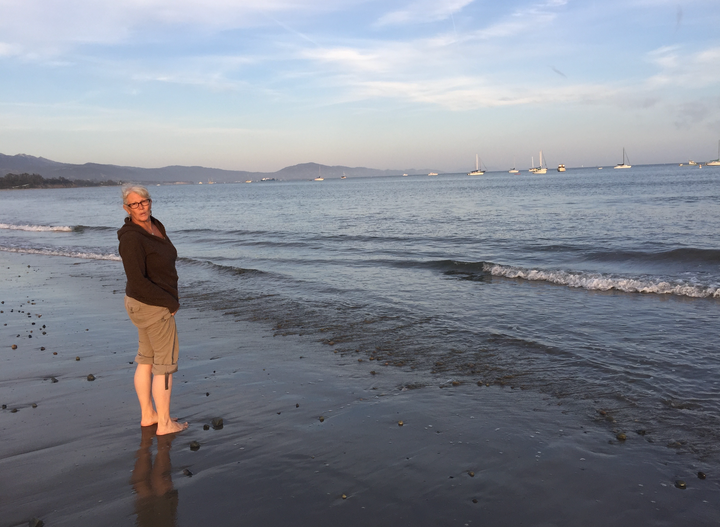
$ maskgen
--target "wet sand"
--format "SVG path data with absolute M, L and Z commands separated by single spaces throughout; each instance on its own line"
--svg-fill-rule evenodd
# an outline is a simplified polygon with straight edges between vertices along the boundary
M 159 439 L 139 425 L 139 411 L 132 385 L 136 334 L 123 309 L 124 280 L 120 263 L 0 252 L 0 403 L 8 407 L 0 411 L 0 526 L 27 525 L 30 518 L 41 518 L 47 526 L 134 525 L 148 526 L 245 525 L 357 526 L 438 525 L 720 525 L 720 475 L 716 462 L 697 460 L 628 430 L 626 441 L 618 441 L 612 424 L 596 416 L 578 415 L 554 398 L 534 392 L 465 383 L 455 386 L 438 378 L 337 353 L 313 337 L 274 335 L 267 326 L 239 321 L 219 313 L 202 313 L 184 305 L 177 316 L 181 342 L 180 363 L 173 394 L 172 413 L 191 424 L 188 432 Z M 223 419 L 223 428 L 203 430 L 216 416 Z M 676 489 L 676 480 L 685 480 L 687 489 Z

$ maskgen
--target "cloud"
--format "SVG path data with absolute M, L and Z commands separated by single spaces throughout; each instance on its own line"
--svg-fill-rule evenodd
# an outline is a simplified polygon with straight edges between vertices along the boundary
M 390 12 L 379 18 L 376 24 L 377 26 L 396 25 L 414 24 L 441 21 L 450 18 L 453 14 L 458 12 L 475 0 L 422 0 L 410 4 L 401 9 Z
M 671 46 L 657 49 L 647 54 L 648 61 L 657 66 L 661 71 L 650 77 L 647 82 L 650 87 L 656 88 L 679 87 L 690 88 L 694 90 L 711 86 L 720 85 L 720 70 L 718 66 L 720 62 L 720 45 L 693 52 L 683 53 L 681 46 Z

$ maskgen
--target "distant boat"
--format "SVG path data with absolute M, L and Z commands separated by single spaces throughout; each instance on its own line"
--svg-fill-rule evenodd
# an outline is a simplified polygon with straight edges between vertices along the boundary
M 720 166 L 720 139 L 718 142 L 718 158 L 715 160 L 709 161 L 704 164 L 707 166 Z
M 408 177 L 408 174 L 407 173 L 403 173 L 402 176 L 404 177 Z
M 566 170 L 566 168 L 564 164 L 559 164 L 557 170 L 559 172 L 565 172 Z
M 324 181 L 324 177 L 323 179 L 321 175 L 321 170 L 319 165 L 318 167 L 318 177 L 314 178 L 314 181 Z
M 618 164 L 613 168 L 618 169 L 631 168 L 631 164 L 626 163 L 626 159 L 628 162 L 629 160 L 626 155 L 624 147 L 623 150 L 623 160 L 621 164 Z
M 429 175 L 427 176 L 436 176 L 439 174 L 435 172 L 431 172 L 427 174 Z
M 697 163 L 695 161 L 691 160 L 689 160 L 688 163 L 688 165 L 697 165 Z
M 476 169 L 466 174 L 472 176 L 479 175 L 483 175 L 485 172 L 485 170 L 481 170 L 479 167 L 479 158 L 477 154 L 476 155 Z
M 513 167 L 511 170 L 507 171 L 512 174 L 518 174 L 519 172 L 520 171 L 515 168 L 516 167 L 515 158 L 514 160 Z
M 536 168 L 534 166 L 529 169 L 529 172 L 536 174 L 546 174 L 547 170 L 547 167 L 543 165 L 542 155 L 542 151 L 540 151 L 540 159 L 539 164 Z M 532 159 L 533 164 L 534 163 L 534 159 Z

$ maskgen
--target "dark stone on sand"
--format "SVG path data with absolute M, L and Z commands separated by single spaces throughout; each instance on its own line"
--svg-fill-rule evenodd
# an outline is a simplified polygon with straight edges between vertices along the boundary
M 31 406 L 33 407 L 31 408 L 37 408 L 38 405 L 35 403 L 34 402 Z
M 452 381 L 452 386 L 458 386 L 462 383 L 459 381 Z
M 296 408 L 299 408 L 300 405 L 296 403 Z
M 28 335 L 28 338 L 32 338 L 32 335 Z
M 190 450 L 192 451 L 196 451 L 200 449 L 200 443 L 199 443 L 196 441 L 192 441 L 190 444 Z
M 188 477 L 192 477 L 193 475 L 193 473 L 188 469 L 184 469 L 182 474 Z
M 204 424 L 206 425 L 203 425 L 203 430 L 207 431 L 208 429 L 209 431 L 210 427 L 208 424 Z
M 706 475 L 705 473 L 700 471 L 700 472 L 697 473 L 697 477 L 700 479 L 706 479 Z
M 687 487 L 686 482 L 682 480 L 677 480 L 675 483 L 675 487 L 679 489 L 686 489 Z
M 646 430 L 642 429 L 636 431 L 637 434 L 642 436 L 646 435 Z
M 625 433 L 618 433 L 616 436 L 616 438 L 620 441 L 625 441 L 627 438 Z
M 478 502 L 477 498 L 473 498 L 472 501 L 472 502 L 476 504 L 477 502 L 478 504 Z
M 2 409 L 7 409 L 7 405 L 6 404 L 2 404 Z
M 52 384 L 53 383 L 57 383 L 58 381 L 58 379 L 54 377 L 51 377 Z
M 401 420 L 399 421 L 398 422 L 398 426 L 402 427 L 404 424 L 405 423 Z
M 53 355 L 57 355 L 57 352 L 53 352 Z M 44 350 L 44 348 L 41 349 Z
M 323 420 L 325 420 L 323 416 L 321 416 L 320 415 L 319 420 L 321 423 L 325 421 Z
M 17 408 L 13 408 L 11 411 L 11 413 L 17 413 L 18 411 L 18 409 Z
M 470 477 L 474 477 L 475 473 L 472 471 L 468 471 L 468 474 Z
M 11 347 L 11 349 L 15 350 L 16 348 L 17 350 L 17 345 L 13 344 Z
M 87 377 L 88 382 L 89 381 L 93 381 L 95 380 L 95 376 L 93 374 L 89 374 Z
M 44 522 L 40 519 L 36 518 L 33 518 L 28 521 L 28 526 L 31 527 L 44 527 Z
M 41 347 L 40 349 L 41 351 L 45 351 L 46 348 L 45 347 Z
M 223 419 L 221 417 L 217 417 L 212 420 L 212 425 L 213 429 L 218 430 L 222 429 L 224 425 Z
M 76 356 L 75 360 L 78 361 L 80 361 L 80 357 L 78 356 Z
M 376 371 L 372 370 L 370 373 L 373 375 L 376 375 Z

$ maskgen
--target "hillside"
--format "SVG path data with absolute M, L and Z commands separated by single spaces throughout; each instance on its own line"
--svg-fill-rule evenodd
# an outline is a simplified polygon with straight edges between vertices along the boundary
M 256 181 L 262 179 L 293 180 L 312 179 L 321 176 L 326 179 L 339 178 L 344 175 L 348 177 L 374 177 L 404 174 L 426 174 L 437 169 L 425 169 L 381 170 L 362 167 L 328 166 L 315 163 L 305 163 L 287 167 L 275 172 L 258 172 L 225 170 L 196 166 L 170 166 L 159 168 L 144 168 L 94 163 L 76 164 L 61 163 L 44 158 L 21 154 L 12 156 L 0 154 L 0 175 L 25 173 L 38 174 L 46 178 L 64 178 L 70 180 L 127 181 L 157 183 L 164 182 L 206 182 L 210 180 L 219 183 L 240 182 L 250 180 Z

